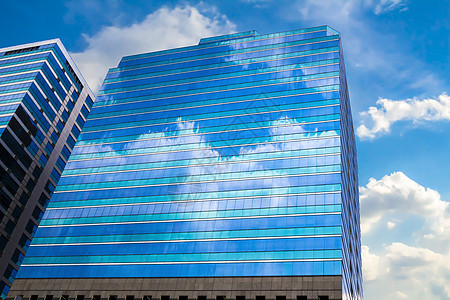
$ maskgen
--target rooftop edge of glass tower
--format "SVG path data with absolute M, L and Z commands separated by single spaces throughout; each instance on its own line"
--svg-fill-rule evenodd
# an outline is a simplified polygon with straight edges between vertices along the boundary
M 251 31 L 202 39 L 198 45 L 123 57 L 117 67 L 109 70 L 95 103 L 13 286 L 14 295 L 54 295 L 114 297 L 125 298 L 131 289 L 136 297 L 194 299 L 198 297 L 254 298 L 318 299 L 362 299 L 362 290 L 356 152 L 340 35 L 328 26 L 310 28 L 266 35 Z M 45 286 L 46 279 L 51 279 L 53 287 Z
M 0 56 L 2 56 L 9 52 L 18 51 L 15 55 L 19 56 L 24 53 L 29 53 L 34 51 L 31 48 L 43 46 L 47 45 L 56 44 L 59 49 L 64 57 L 70 65 L 73 71 L 78 77 L 73 79 L 80 82 L 82 86 L 86 88 L 89 94 L 94 95 L 88 84 L 81 73 L 73 60 L 62 42 L 59 38 L 54 38 L 56 39 L 52 39 L 41 41 L 35 42 L 18 45 L 8 46 L 9 47 L 0 48 Z M 27 50 L 24 52 L 23 50 Z

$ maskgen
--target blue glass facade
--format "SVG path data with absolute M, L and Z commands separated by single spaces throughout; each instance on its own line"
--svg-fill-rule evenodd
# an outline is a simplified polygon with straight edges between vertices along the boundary
M 360 299 L 362 294 L 359 235 L 359 221 L 356 155 L 339 34 L 327 26 L 266 35 L 250 32 L 204 39 L 194 46 L 124 57 L 116 68 L 110 69 L 18 275 L 22 279 L 51 278 L 104 278 L 286 276 L 342 276 L 343 299 Z
M 59 40 L 51 40 L 42 42 L 0 49 L 0 175 L 1 179 L 0 190 L 0 250 L 1 254 L 0 265 L 0 297 L 5 298 L 21 264 L 51 196 L 59 180 L 77 138 L 93 103 L 93 95 L 80 75 L 67 52 Z

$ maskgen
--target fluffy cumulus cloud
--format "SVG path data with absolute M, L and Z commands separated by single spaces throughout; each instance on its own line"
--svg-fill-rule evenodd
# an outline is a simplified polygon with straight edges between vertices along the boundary
M 111 26 L 103 28 L 93 36 L 84 35 L 88 47 L 82 52 L 71 54 L 93 90 L 97 92 L 109 68 L 115 67 L 123 56 L 189 45 L 197 44 L 200 38 L 205 37 L 226 34 L 235 31 L 235 25 L 226 17 L 213 8 L 204 9 L 188 5 L 171 8 L 163 7 L 150 14 L 141 22 L 126 26 Z
M 428 121 L 435 121 L 450 120 L 450 96 L 443 94 L 435 99 L 414 99 L 398 100 L 384 99 L 380 98 L 377 102 L 377 106 L 370 107 L 368 111 L 362 112 L 362 123 L 357 129 L 357 135 L 362 139 L 373 139 L 382 135 L 390 132 L 392 124 L 401 121 L 411 121 L 415 124 Z
M 450 299 L 450 242 L 450 203 L 443 200 L 438 192 L 420 185 L 401 172 L 396 172 L 377 180 L 372 178 L 366 186 L 360 188 L 361 218 L 364 247 L 362 247 L 363 269 L 366 297 L 372 299 L 395 299 L 399 298 L 410 299 Z

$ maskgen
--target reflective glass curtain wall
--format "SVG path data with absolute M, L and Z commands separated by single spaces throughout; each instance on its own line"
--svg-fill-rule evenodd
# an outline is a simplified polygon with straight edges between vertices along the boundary
M 70 57 L 59 40 L 51 40 L 42 42 L 0 49 L 0 223 L 0 278 L 0 290 L 2 299 L 6 296 L 21 264 L 51 196 L 56 186 L 93 102 L 93 95 L 80 75 Z
M 280 33 L 261 35 L 254 31 L 204 39 L 194 46 L 124 57 L 117 68 L 110 69 L 91 112 L 18 275 L 21 279 L 62 278 L 114 278 L 282 276 L 342 276 L 343 299 L 358 299 L 362 297 L 361 278 L 356 154 L 339 35 L 331 28 L 324 26 Z

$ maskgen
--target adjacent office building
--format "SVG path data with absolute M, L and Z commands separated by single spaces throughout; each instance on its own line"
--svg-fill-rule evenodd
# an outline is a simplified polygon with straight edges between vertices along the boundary
M 93 96 L 61 42 L 57 40 L 41 42 L 0 49 L 0 223 L 0 287 L 1 297 L 5 298 L 15 277 L 59 179 L 91 107 Z
M 124 57 L 116 68 L 110 69 L 80 137 L 75 147 L 12 288 L 11 295 L 33 300 L 40 299 L 145 299 L 197 299 L 276 300 L 295 299 L 362 299 L 362 289 L 357 169 L 355 142 L 339 33 L 327 26 L 263 35 L 254 31 L 202 39 L 198 45 Z

